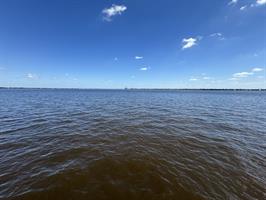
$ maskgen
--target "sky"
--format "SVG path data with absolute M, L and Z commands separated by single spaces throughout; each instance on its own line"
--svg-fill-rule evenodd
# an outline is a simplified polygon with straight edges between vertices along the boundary
M 266 0 L 155 0 L 60 0 L 0 0 L 0 87 L 33 87 L 56 88 L 105 88 L 110 89 L 127 88 L 266 88 Z

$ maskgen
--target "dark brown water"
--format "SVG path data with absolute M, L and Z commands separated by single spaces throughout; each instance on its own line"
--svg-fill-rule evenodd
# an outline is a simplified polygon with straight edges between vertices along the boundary
M 266 199 L 266 92 L 260 92 L 167 92 L 68 90 L 6 90 L 2 89 L 0 95 L 0 199 L 50 199 L 59 199 L 66 200 L 70 199 L 115 200 L 124 199 L 178 200 L 217 199 L 240 200 Z

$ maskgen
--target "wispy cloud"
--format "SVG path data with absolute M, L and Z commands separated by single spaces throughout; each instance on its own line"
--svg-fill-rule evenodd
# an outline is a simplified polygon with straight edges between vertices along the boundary
M 257 0 L 256 3 L 258 6 L 263 5 L 265 5 L 266 4 L 266 0 Z
M 245 78 L 249 76 L 255 74 L 252 72 L 238 72 L 240 73 L 235 73 L 233 74 L 233 78 Z
M 190 48 L 196 45 L 197 43 L 197 39 L 195 38 L 186 38 L 188 39 L 184 38 L 182 41 L 182 45 L 183 43 L 182 48 L 183 49 L 185 49 Z
M 263 68 L 254 68 L 253 67 L 252 72 L 260 72 L 264 70 Z
M 225 38 L 222 33 L 218 32 L 217 33 L 213 33 L 208 36 L 212 37 L 217 38 L 221 40 L 225 40 Z
M 222 35 L 223 34 L 218 32 L 216 33 L 210 34 L 211 37 L 221 37 Z
M 35 74 L 29 73 L 25 76 L 29 79 L 38 79 L 38 76 Z
M 227 4 L 229 5 L 233 5 L 238 3 L 238 0 L 232 0 Z
M 231 77 L 233 78 L 229 78 L 228 80 L 233 81 L 238 81 L 239 79 L 240 78 Z
M 102 11 L 103 15 L 103 20 L 111 22 L 109 21 L 112 21 L 112 18 L 117 15 L 120 15 L 127 10 L 127 7 L 124 5 L 119 5 L 113 4 L 111 7 L 107 8 L 106 8 Z
M 146 67 L 142 67 L 141 69 L 140 67 L 140 71 L 146 71 L 150 68 Z
M 138 60 L 143 59 L 143 56 L 135 56 L 135 59 Z
M 255 74 L 256 73 L 260 72 L 264 70 L 265 69 L 261 68 L 256 67 L 256 68 L 251 69 L 251 71 L 248 71 L 236 73 L 233 74 L 231 79 L 229 80 L 238 80 L 242 78 L 246 78 Z
M 240 10 L 243 11 L 247 9 L 247 5 L 243 6 L 242 7 L 241 5 Z
M 266 5 L 266 0 L 256 0 L 256 2 L 251 4 L 250 5 L 251 8 L 256 7 L 257 7 L 261 6 Z
M 202 36 L 203 35 L 199 35 L 194 38 L 192 37 L 188 38 L 184 38 L 182 41 L 182 50 L 187 49 L 199 44 L 200 41 L 203 40 L 210 38 L 208 37 L 212 37 L 216 38 L 220 40 L 225 40 L 225 38 L 222 33 L 218 32 L 214 33 Z
M 204 81 L 213 80 L 215 79 L 206 75 L 208 74 L 204 73 L 200 74 L 202 75 L 195 76 L 191 76 L 189 80 L 190 81 Z

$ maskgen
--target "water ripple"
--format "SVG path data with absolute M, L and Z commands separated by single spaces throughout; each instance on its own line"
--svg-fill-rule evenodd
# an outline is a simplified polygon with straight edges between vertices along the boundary
M 0 97 L 0 199 L 136 199 L 219 199 L 242 200 L 265 199 L 266 195 L 266 147 L 266 100 L 266 95 L 261 93 L 221 92 L 143 92 L 75 90 L 1 90 Z

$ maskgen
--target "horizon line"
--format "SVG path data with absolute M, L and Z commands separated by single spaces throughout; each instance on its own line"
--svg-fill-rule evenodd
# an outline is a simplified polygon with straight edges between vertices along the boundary
M 128 87 L 122 88 L 79 88 L 55 87 L 1 87 L 0 85 L 0 89 L 56 89 L 60 90 L 61 89 L 72 90 L 76 89 L 77 90 L 126 90 L 124 91 L 129 90 L 222 90 L 239 91 L 260 91 L 266 91 L 266 88 L 126 88 Z

